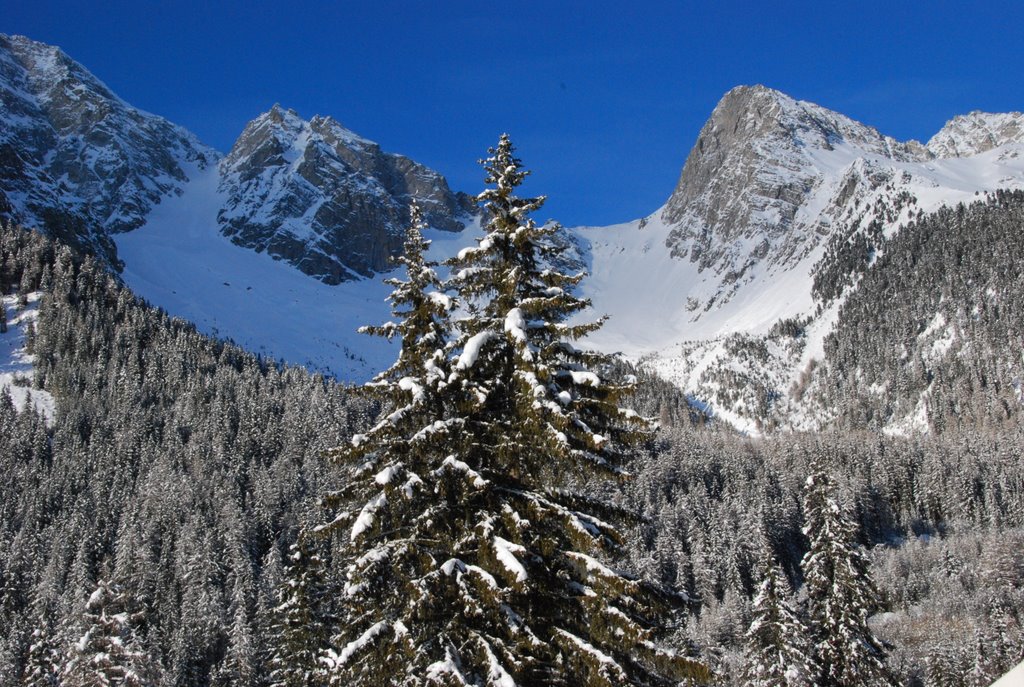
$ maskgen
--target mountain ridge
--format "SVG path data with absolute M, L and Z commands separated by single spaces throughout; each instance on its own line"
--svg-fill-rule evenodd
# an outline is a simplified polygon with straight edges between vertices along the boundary
M 475 211 L 470 197 L 450 191 L 442 175 L 404 156 L 387 152 L 328 117 L 315 117 L 308 122 L 278 106 L 250 122 L 227 157 L 200 142 L 193 134 L 161 117 L 134 108 L 63 51 L 25 37 L 0 35 L 0 119 L 6 124 L 0 135 L 0 212 L 28 226 L 36 226 L 85 251 L 96 253 L 117 269 L 121 268 L 112 236 L 139 228 L 162 200 L 182 194 L 192 179 L 188 170 L 202 171 L 211 164 L 222 170 L 225 202 L 217 218 L 223 232 L 245 248 L 266 252 L 327 283 L 370 277 L 389 268 L 389 259 L 400 250 L 409 202 L 423 204 L 427 219 L 437 228 L 453 231 L 472 221 Z M 280 157 L 296 140 L 270 155 L 267 146 L 245 144 L 264 123 L 284 124 L 286 117 L 306 135 L 311 147 L 297 153 L 303 160 L 292 169 Z
M 570 228 L 562 252 L 591 272 L 581 290 L 610 321 L 587 342 L 638 359 L 743 428 L 754 429 L 765 411 L 762 401 L 727 391 L 722 379 L 748 379 L 759 393 L 780 398 L 825 356 L 824 341 L 837 323 L 840 309 L 891 237 L 920 216 L 998 189 L 1024 189 L 1024 114 L 975 112 L 953 118 L 926 143 L 898 141 L 841 114 L 760 85 L 731 88 L 714 108 L 683 165 L 676 187 L 663 206 L 643 219 L 612 226 Z M 5 36 L 0 43 L 1 118 L 26 132 L 41 131 L 36 150 L 10 135 L 0 140 L 0 212 L 60 235 L 61 226 L 73 227 L 81 204 L 61 203 L 61 192 L 74 199 L 74 179 L 66 174 L 56 181 L 41 150 L 56 146 L 55 124 L 41 115 L 38 96 L 25 97 L 28 68 L 10 55 L 36 51 L 86 75 L 68 84 L 44 68 L 35 77 L 40 84 L 50 78 L 65 108 L 70 135 L 85 137 L 77 128 L 89 113 L 117 114 L 99 134 L 139 120 L 169 134 L 170 142 L 151 142 L 149 154 L 167 157 L 168 172 L 138 164 L 139 194 L 125 196 L 119 229 L 79 216 L 88 229 L 63 240 L 106 257 L 138 293 L 199 326 L 274 358 L 283 357 L 352 381 L 364 381 L 392 355 L 384 343 L 354 337 L 355 326 L 388 318 L 382 277 L 400 243 L 409 201 L 421 203 L 432 226 L 433 258 L 445 259 L 473 241 L 480 215 L 471 196 L 451 190 L 441 175 L 401 155 L 389 153 L 329 117 L 304 118 L 278 104 L 251 121 L 226 156 L 204 147 L 182 128 L 132 109 L 59 49 Z M 115 146 L 100 151 L 130 167 L 138 160 Z M 95 198 L 120 198 L 112 188 L 102 188 Z M 798 338 L 779 339 L 777 332 L 802 331 Z M 81 100 L 94 104 L 74 116 Z

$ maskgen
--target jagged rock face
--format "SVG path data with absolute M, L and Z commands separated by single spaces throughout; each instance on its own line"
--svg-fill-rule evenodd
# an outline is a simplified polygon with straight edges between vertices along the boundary
M 799 212 L 826 176 L 826 171 L 845 156 L 850 162 L 859 155 L 871 155 L 899 161 L 925 160 L 930 154 L 917 142 L 901 143 L 884 136 L 872 128 L 815 105 L 797 100 L 762 86 L 735 88 L 724 96 L 703 128 L 687 159 L 675 191 L 663 209 L 662 220 L 676 227 L 666 242 L 673 256 L 697 262 L 701 269 L 714 269 L 727 281 L 735 281 L 761 259 L 782 267 L 801 257 L 827 230 Z
M 410 202 L 415 201 L 423 208 L 427 221 L 436 229 L 460 231 L 476 210 L 472 197 L 451 192 L 443 176 L 405 157 L 383 152 L 376 143 L 363 139 L 330 118 L 317 117 L 305 122 L 295 112 L 276 107 L 249 124 L 221 165 L 221 189 L 226 195 L 226 204 L 218 217 L 224 233 L 237 243 L 286 261 L 324 282 L 333 284 L 387 270 L 390 258 L 401 250 Z
M 0 190 L 0 212 L 27 226 L 36 226 L 72 244 L 115 260 L 109 233 L 127 231 L 142 225 L 148 212 L 167 194 L 181 192 L 190 164 L 202 168 L 219 158 L 184 129 L 127 105 L 85 69 L 56 48 L 18 36 L 0 36 Z
M 934 136 L 929 141 L 926 148 L 939 158 L 967 157 L 982 153 L 1007 144 L 1024 142 L 1024 113 L 1017 112 L 993 114 L 975 111 L 965 115 L 958 116 L 951 120 Z

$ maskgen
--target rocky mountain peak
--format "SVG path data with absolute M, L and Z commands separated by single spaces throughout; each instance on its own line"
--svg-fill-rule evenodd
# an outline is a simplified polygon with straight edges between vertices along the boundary
M 676 188 L 661 212 L 661 221 L 673 228 L 665 243 L 673 256 L 695 262 L 701 271 L 709 271 L 721 284 L 724 298 L 755 270 L 788 266 L 804 258 L 829 230 L 818 217 L 802 216 L 812 195 L 830 192 L 828 180 L 845 173 L 857 159 L 909 162 L 928 159 L 932 155 L 917 142 L 901 143 L 847 117 L 814 104 L 798 100 L 773 89 L 758 85 L 733 88 L 722 98 L 703 127 L 685 163 Z M 830 198 L 821 198 L 823 205 L 835 204 Z
M 305 272 L 329 284 L 364 277 L 388 269 L 390 257 L 400 251 L 410 203 L 415 201 L 423 207 L 427 221 L 438 230 L 460 230 L 476 210 L 469 195 L 452 193 L 442 175 L 404 156 L 383 152 L 378 144 L 359 136 L 330 117 L 317 116 L 306 122 L 296 112 L 277 106 L 249 123 L 222 164 L 220 187 L 227 199 L 218 216 L 223 232 L 239 244 L 290 262 Z
M 248 123 L 227 156 L 221 162 L 222 171 L 229 172 L 241 167 L 251 172 L 258 172 L 264 167 L 283 163 L 286 151 L 291 150 L 298 139 L 307 128 L 307 123 L 293 110 L 283 108 L 276 103 L 269 111 L 260 115 Z
M 187 181 L 189 167 L 203 168 L 218 158 L 217 154 L 197 141 L 190 133 L 156 116 L 132 108 L 93 75 L 59 49 L 19 36 L 0 36 L 0 195 L 11 219 L 46 231 L 80 248 L 103 255 L 112 263 L 117 263 L 109 234 L 140 227 L 149 211 L 168 194 L 179 194 Z
M 1024 113 L 1019 112 L 1001 113 L 989 113 L 974 111 L 968 114 L 954 117 L 934 136 L 930 139 L 927 145 L 928 150 L 939 158 L 966 157 L 985 152 L 994 148 L 1013 143 L 1024 143 Z

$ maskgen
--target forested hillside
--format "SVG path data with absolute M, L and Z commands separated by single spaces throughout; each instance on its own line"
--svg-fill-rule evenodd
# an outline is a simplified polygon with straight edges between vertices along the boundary
M 102 648 L 97 638 L 117 636 L 117 657 L 151 685 L 281 685 L 273 660 L 282 640 L 280 601 L 288 598 L 302 554 L 292 547 L 300 525 L 323 521 L 318 496 L 339 486 L 340 473 L 323 454 L 369 424 L 378 409 L 344 388 L 298 369 L 268 365 L 232 346 L 200 336 L 190 327 L 138 302 L 91 259 L 79 260 L 65 249 L 20 229 L 3 229 L 0 277 L 5 291 L 45 291 L 31 348 L 36 357 L 36 381 L 58 399 L 54 422 L 0 400 L 0 528 L 0 684 L 82 684 L 82 669 Z M 835 476 L 837 502 L 850 516 L 879 592 L 869 626 L 886 643 L 887 668 L 899 684 L 984 685 L 1023 656 L 1024 562 L 1024 437 L 1018 427 L 982 428 L 922 439 L 899 439 L 852 431 L 751 441 L 719 428 L 699 426 L 685 398 L 671 386 L 643 378 L 634 407 L 661 420 L 661 429 L 634 456 L 631 482 L 617 500 L 646 518 L 631 538 L 629 557 L 616 563 L 688 595 L 690 602 L 673 641 L 678 648 L 699 652 L 724 684 L 736 684 L 754 663 L 752 623 L 763 612 L 766 559 L 783 571 L 776 584 L 812 642 L 819 632 L 806 591 L 804 560 L 810 546 L 805 478 L 817 468 Z M 329 548 L 306 555 L 324 563 L 318 585 L 327 625 L 342 598 L 343 576 Z
M 999 191 L 973 204 L 945 207 L 932 214 L 920 216 L 887 240 L 872 239 L 875 245 L 862 247 L 865 262 L 870 262 L 840 310 L 837 326 L 825 342 L 825 365 L 817 370 L 820 381 L 811 394 L 815 410 L 846 428 L 859 427 L 941 431 L 986 427 L 1002 429 L 1018 426 L 1022 407 L 1021 380 L 1024 375 L 1024 245 L 1020 236 L 1024 221 L 1024 191 Z
M 257 684 L 265 676 L 262 661 L 286 552 L 301 519 L 333 480 L 322 453 L 366 422 L 371 410 L 339 386 L 300 369 L 271 366 L 231 345 L 199 336 L 192 327 L 139 303 L 93 259 L 78 260 L 68 251 L 29 232 L 5 227 L 2 236 L 2 286 L 45 291 L 32 348 L 36 356 L 36 380 L 57 396 L 57 414 L 52 428 L 30 409 L 16 414 L 8 398 L 0 399 L 0 501 L 0 683 L 13 684 L 66 663 L 76 642 L 88 631 L 86 603 L 102 581 L 115 581 L 125 598 L 139 646 L 165 684 Z

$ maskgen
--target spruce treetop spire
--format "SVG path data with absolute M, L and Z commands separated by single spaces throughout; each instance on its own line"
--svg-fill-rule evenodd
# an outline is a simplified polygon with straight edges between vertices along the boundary
M 513 193 L 527 176 L 506 134 L 483 163 L 488 188 L 477 197 L 487 208 L 486 234 L 448 263 L 453 273 L 446 286 L 464 307 L 449 327 L 450 306 L 433 308 L 442 298 L 426 291 L 438 284 L 412 224 L 405 261 L 408 280 L 393 279 L 391 301 L 397 322 L 367 331 L 403 336 L 398 361 L 372 384 L 387 391 L 395 406 L 374 428 L 337 452 L 350 466 L 348 486 L 331 500 L 342 512 L 320 531 L 339 533 L 345 576 L 344 617 L 330 657 L 335 683 L 348 685 L 666 685 L 687 677 L 707 677 L 704 667 L 657 645 L 662 614 L 677 598 L 612 567 L 612 559 L 623 551 L 623 537 L 612 522 L 624 514 L 615 506 L 578 490 L 592 477 L 622 475 L 630 446 L 641 436 L 646 422 L 617 403 L 630 386 L 610 380 L 611 358 L 576 348 L 572 342 L 601 325 L 569 322 L 590 304 L 572 293 L 584 275 L 566 275 L 556 268 L 558 224 L 539 227 L 528 217 L 545 199 L 516 197 Z
M 508 134 L 504 133 L 500 137 L 498 145 L 488 149 L 489 156 L 479 161 L 485 171 L 485 184 L 494 184 L 494 188 L 487 188 L 477 196 L 478 203 L 483 203 L 490 216 L 503 221 L 489 223 L 489 231 L 511 227 L 510 222 L 518 222 L 541 207 L 546 200 L 545 196 L 528 199 L 519 199 L 513 196 L 514 189 L 521 185 L 525 179 L 531 172 L 523 168 L 521 160 L 514 155 L 515 149 Z

